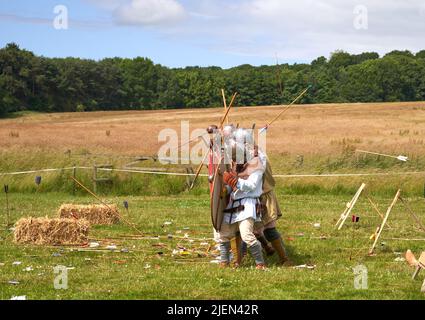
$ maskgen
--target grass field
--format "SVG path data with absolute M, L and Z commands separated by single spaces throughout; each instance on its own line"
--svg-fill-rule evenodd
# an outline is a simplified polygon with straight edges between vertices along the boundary
M 0 261 L 0 299 L 9 299 L 13 296 L 26 295 L 30 299 L 265 299 L 424 299 L 420 292 L 421 280 L 412 281 L 410 277 L 413 270 L 404 262 L 395 261 L 408 247 L 418 253 L 423 247 L 423 242 L 394 240 L 390 238 L 422 238 L 422 235 L 401 205 L 397 205 L 389 221 L 391 227 L 384 231 L 376 256 L 368 257 L 367 252 L 372 242 L 367 239 L 379 223 L 379 218 L 363 199 L 354 212 L 362 217 L 353 235 L 352 223 L 348 222 L 345 228 L 338 232 L 333 227 L 348 198 L 340 196 L 279 196 L 286 213 L 279 223 L 291 257 L 297 265 L 302 264 L 317 265 L 314 270 L 276 267 L 275 258 L 269 259 L 270 269 L 265 272 L 255 271 L 250 257 L 239 270 L 222 269 L 210 262 L 215 256 L 206 253 L 208 247 L 203 242 L 213 245 L 208 210 L 208 196 L 140 197 L 110 198 L 113 202 L 120 203 L 126 198 L 130 204 L 130 212 L 124 216 L 145 233 L 145 238 L 130 239 L 130 235 L 141 235 L 126 224 L 109 227 L 95 227 L 91 233 L 91 241 L 97 241 L 103 251 L 107 245 L 116 244 L 118 252 L 73 251 L 68 247 L 40 247 L 16 245 L 11 242 L 11 233 L 1 232 Z M 37 195 L 15 195 L 11 198 L 13 219 L 23 216 L 53 216 L 62 202 L 91 202 L 90 198 L 80 197 L 76 199 L 70 195 L 50 193 Z M 53 284 L 54 277 L 53 266 L 62 265 L 69 268 L 68 290 L 55 290 Z M 364 264 L 368 269 L 368 290 L 355 290 L 353 267 Z M 411 199 L 411 206 L 417 210 L 423 210 L 423 199 Z M 382 210 L 392 201 L 388 198 L 378 198 L 378 204 Z M 187 248 L 188 255 L 173 255 L 173 251 L 183 247 Z M 8 281 L 19 281 L 18 285 L 11 285 Z M 163 227 L 164 221 L 170 221 L 171 225 Z M 315 228 L 313 223 L 321 223 L 320 228 Z M 175 239 L 185 235 L 189 236 L 185 239 Z M 33 271 L 23 271 L 28 267 L 32 267 Z M 21 265 L 12 265 L 19 260 Z M 174 239 L 167 239 L 170 233 Z M 128 249 L 128 253 L 119 250 Z
M 382 177 L 307 178 L 278 179 L 277 193 L 285 215 L 278 223 L 291 257 L 297 265 L 311 264 L 316 266 L 314 270 L 276 267 L 275 258 L 269 259 L 270 270 L 263 272 L 255 271 L 250 257 L 239 270 L 223 270 L 211 262 L 215 257 L 212 250 L 207 253 L 208 246 L 213 245 L 209 214 L 209 197 L 204 178 L 192 192 L 185 191 L 184 178 L 121 174 L 112 174 L 112 186 L 98 187 L 103 198 L 122 207 L 122 201 L 129 200 L 130 211 L 121 210 L 126 219 L 143 232 L 143 236 L 126 223 L 110 227 L 94 227 L 90 234 L 91 240 L 101 243 L 98 252 L 80 248 L 23 246 L 12 243 L 12 232 L 5 230 L 5 198 L 0 194 L 0 222 L 3 226 L 0 235 L 0 299 L 9 299 L 13 296 L 26 295 L 28 299 L 329 299 L 423 299 L 420 289 L 423 275 L 413 282 L 410 278 L 413 271 L 404 261 L 396 261 L 409 248 L 418 254 L 424 249 L 424 241 L 399 239 L 425 239 L 403 206 L 399 202 L 390 217 L 389 228 L 385 229 L 375 256 L 366 256 L 371 243 L 369 237 L 380 223 L 380 219 L 363 197 L 353 212 L 361 217 L 356 230 L 350 222 L 338 233 L 333 226 L 362 181 L 368 182 L 368 191 L 376 200 L 381 211 L 385 212 L 398 187 L 425 224 L 422 175 L 405 175 Z M 275 173 L 377 173 L 423 171 L 425 167 L 425 102 L 413 103 L 296 106 L 269 131 L 267 148 Z M 180 120 L 190 120 L 191 128 L 203 128 L 219 119 L 223 109 L 63 114 L 28 114 L 0 121 L 0 172 L 62 167 L 72 165 L 91 166 L 95 163 L 112 163 L 117 168 L 131 161 L 133 156 L 155 153 L 158 149 L 157 133 L 166 127 L 179 130 Z M 29 216 L 54 216 L 61 203 L 93 203 L 80 189 L 74 194 L 68 172 L 43 173 L 42 185 L 38 188 L 34 184 L 34 174 L 21 176 L 0 176 L 0 185 L 9 184 L 12 221 Z M 275 107 L 238 108 L 231 114 L 231 120 L 244 126 L 262 125 L 280 110 Z M 69 267 L 69 289 L 55 291 L 53 267 L 58 265 Z M 354 152 L 356 148 L 410 156 L 411 162 L 403 163 L 380 157 L 359 155 Z M 355 290 L 353 267 L 364 264 L 368 270 L 368 290 Z M 78 171 L 78 178 L 91 187 L 91 171 Z M 118 246 L 114 253 L 104 248 L 112 243 Z M 163 226 L 166 221 L 173 222 L 168 226 Z M 145 166 L 157 166 L 155 162 Z

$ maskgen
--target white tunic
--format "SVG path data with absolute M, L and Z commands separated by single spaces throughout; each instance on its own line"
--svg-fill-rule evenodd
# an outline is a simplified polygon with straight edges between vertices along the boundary
M 264 170 L 257 170 L 250 175 L 246 180 L 239 178 L 237 185 L 237 190 L 231 193 L 231 200 L 227 208 L 228 209 L 242 205 L 244 206 L 244 210 L 236 213 L 226 213 L 224 217 L 224 223 L 231 224 L 245 220 L 249 218 L 253 218 L 255 220 L 259 220 L 260 217 L 257 217 L 256 210 L 257 199 L 262 195 L 262 182 Z

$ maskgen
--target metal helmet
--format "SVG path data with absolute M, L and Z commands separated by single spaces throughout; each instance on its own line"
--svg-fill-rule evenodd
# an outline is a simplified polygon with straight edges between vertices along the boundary
M 229 137 L 233 136 L 234 133 L 236 129 L 234 125 L 232 124 L 228 125 L 227 125 L 223 127 L 223 133 L 224 137 Z
M 237 142 L 238 143 L 246 144 L 250 145 L 254 145 L 255 144 L 253 131 L 252 129 L 248 129 L 238 128 L 234 133 L 234 138 Z

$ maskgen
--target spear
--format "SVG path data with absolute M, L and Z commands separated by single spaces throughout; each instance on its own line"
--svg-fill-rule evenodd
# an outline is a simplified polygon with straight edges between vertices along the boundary
M 361 150 L 357 149 L 356 152 L 370 154 L 382 156 L 396 159 L 403 162 L 406 162 L 410 159 L 406 156 L 404 156 L 402 155 L 396 156 L 385 154 L 373 152 Z
M 225 93 L 224 89 L 221 90 L 222 94 L 223 101 L 224 107 L 224 111 L 226 115 L 227 112 L 227 103 L 225 95 Z M 226 121 L 227 125 L 229 123 L 229 119 L 227 117 Z
M 264 132 L 276 121 L 298 101 L 304 96 L 311 87 L 311 85 L 305 89 L 288 105 L 274 118 L 267 124 L 261 129 L 260 129 L 259 133 L 263 133 Z
M 237 92 L 233 94 L 230 104 L 227 107 L 226 104 L 226 99 L 224 94 L 224 90 L 222 88 L 222 91 L 223 99 L 226 111 L 225 114 L 220 123 L 219 130 L 221 130 L 222 129 L 230 111 L 233 105 L 235 99 L 238 94 Z M 207 158 L 208 154 L 209 153 L 207 153 L 197 169 L 195 176 L 189 189 L 190 190 L 192 190 L 198 177 L 199 177 L 201 171 Z

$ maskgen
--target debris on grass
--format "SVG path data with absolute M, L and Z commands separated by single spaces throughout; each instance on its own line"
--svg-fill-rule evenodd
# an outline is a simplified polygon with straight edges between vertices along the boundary
M 11 280 L 7 282 L 10 284 L 13 285 L 19 285 L 20 282 L 16 280 Z
M 106 245 L 106 249 L 113 251 L 117 249 L 117 246 L 115 245 L 108 245 L 107 247 Z
M 59 209 L 59 216 L 62 218 L 85 219 L 91 223 L 89 224 L 100 225 L 110 225 L 119 223 L 121 218 L 118 210 L 116 205 L 83 205 L 67 204 L 63 204 Z
M 320 223 L 316 223 L 312 226 L 314 226 L 314 228 L 320 228 L 321 226 L 321 224 Z
M 11 264 L 13 265 L 20 265 L 23 263 L 20 261 L 16 261 Z
M 303 265 L 294 266 L 293 268 L 296 269 L 307 269 L 312 270 L 316 268 L 316 265 L 303 264 Z
M 28 272 L 33 271 L 34 270 L 32 266 L 27 266 L 29 267 L 24 268 L 23 271 Z
M 61 253 L 60 253 L 56 252 L 58 253 L 54 253 L 53 252 L 52 257 L 58 257 L 62 256 Z
M 172 222 L 168 221 L 167 221 L 163 223 L 162 227 L 168 226 L 172 224 Z
M 393 261 L 400 262 L 405 262 L 406 260 L 406 259 L 402 257 L 398 257 Z
M 79 220 L 71 219 L 27 218 L 21 218 L 16 224 L 14 235 L 14 241 L 17 243 L 44 245 L 81 245 L 87 242 L 90 225 L 88 221 L 84 219 Z
M 100 246 L 100 244 L 96 242 L 90 242 L 89 244 L 89 248 L 96 248 Z
M 27 300 L 25 295 L 23 296 L 11 296 L 13 297 L 9 300 Z

